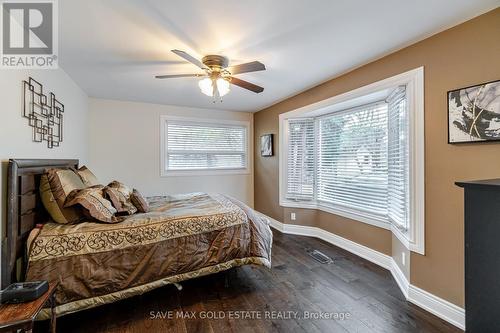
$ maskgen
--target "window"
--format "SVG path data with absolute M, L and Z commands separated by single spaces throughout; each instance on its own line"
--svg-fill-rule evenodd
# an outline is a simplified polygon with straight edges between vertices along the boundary
M 207 121 L 195 119 L 170 117 L 162 117 L 162 175 L 190 175 L 201 172 L 206 175 L 206 172 L 217 174 L 224 173 L 239 173 L 248 171 L 248 138 L 249 124 L 244 122 L 220 121 Z
M 402 86 L 394 90 L 387 99 L 389 115 L 388 116 L 388 174 L 388 218 L 396 227 L 407 233 L 409 226 L 409 170 L 409 152 L 408 141 L 409 127 L 407 110 L 406 87 Z
M 284 148 L 280 150 L 280 202 L 282 206 L 319 209 L 391 230 L 409 249 L 423 254 L 424 203 L 423 152 L 423 72 L 421 68 L 315 104 L 280 115 L 280 142 Z
M 288 165 L 287 172 L 288 177 L 286 197 L 291 200 L 313 200 L 314 172 L 314 119 L 290 119 L 289 124 Z
M 317 188 L 317 200 L 325 203 L 362 211 L 383 219 L 387 212 L 387 186 L 388 182 L 387 153 L 387 105 L 383 101 L 368 105 L 330 114 L 318 119 Z

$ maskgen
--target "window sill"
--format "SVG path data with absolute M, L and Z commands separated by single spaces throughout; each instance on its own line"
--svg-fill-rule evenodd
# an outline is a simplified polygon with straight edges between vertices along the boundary
M 405 233 L 398 228 L 397 226 L 393 225 L 391 225 L 391 230 L 394 235 L 398 239 L 401 244 L 405 246 L 409 251 L 410 249 L 410 241 Z
M 351 219 L 358 222 L 364 223 L 388 230 L 391 230 L 391 224 L 383 218 L 372 214 L 362 212 L 349 209 L 343 207 L 326 205 L 321 203 L 308 202 L 296 202 L 285 200 L 287 201 L 280 201 L 280 206 L 290 208 L 314 209 L 329 213 Z
M 423 242 L 413 242 L 409 239 L 408 234 L 400 230 L 397 226 L 393 225 L 391 225 L 391 230 L 393 234 L 405 248 L 412 252 L 419 253 L 417 254 L 425 255 L 425 250 Z
M 180 170 L 172 171 L 162 170 L 161 177 L 172 177 L 195 176 L 213 176 L 236 175 L 250 175 L 250 169 L 225 169 L 203 170 Z

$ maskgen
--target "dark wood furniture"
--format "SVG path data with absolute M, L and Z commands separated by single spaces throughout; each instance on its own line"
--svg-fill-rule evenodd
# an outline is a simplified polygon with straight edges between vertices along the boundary
M 9 159 L 7 193 L 8 198 L 7 207 L 7 223 L 3 230 L 6 230 L 6 234 L 2 236 L 2 285 L 2 289 L 14 282 L 22 281 L 24 277 L 26 268 L 26 241 L 30 232 L 37 224 L 46 222 L 48 218 L 47 213 L 44 208 L 39 195 L 39 189 L 40 177 L 47 168 L 78 168 L 78 160 L 74 159 Z
M 465 300 L 466 330 L 473 333 L 478 332 L 482 333 L 495 332 L 500 332 L 500 179 L 465 182 L 456 182 L 457 185 L 464 188 L 465 196 Z
M 37 299 L 31 302 L 15 304 L 5 304 L 0 306 L 0 332 L 9 332 L 19 330 L 19 329 L 26 332 L 31 332 L 33 328 L 35 319 L 44 306 L 48 304 L 51 308 L 51 327 L 50 332 L 55 333 L 56 331 L 56 323 L 54 294 L 56 290 L 58 283 L 51 283 L 47 292 Z

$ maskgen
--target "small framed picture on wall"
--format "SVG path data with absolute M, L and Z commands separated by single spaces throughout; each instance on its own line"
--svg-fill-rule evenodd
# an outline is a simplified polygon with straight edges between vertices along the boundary
M 260 145 L 261 156 L 266 157 L 273 156 L 273 134 L 266 134 L 261 136 Z
M 449 91 L 447 95 L 448 105 L 448 143 L 466 143 L 496 141 L 500 141 L 500 80 L 498 80 L 472 86 Z

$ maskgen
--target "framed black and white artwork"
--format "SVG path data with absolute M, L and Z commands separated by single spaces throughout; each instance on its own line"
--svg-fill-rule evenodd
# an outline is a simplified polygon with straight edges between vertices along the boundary
M 261 152 L 261 156 L 266 157 L 273 156 L 273 134 L 266 134 L 261 136 L 260 148 Z
M 500 141 L 500 80 L 498 80 L 477 85 L 449 91 L 447 95 L 448 103 L 448 143 L 465 143 L 495 141 Z

